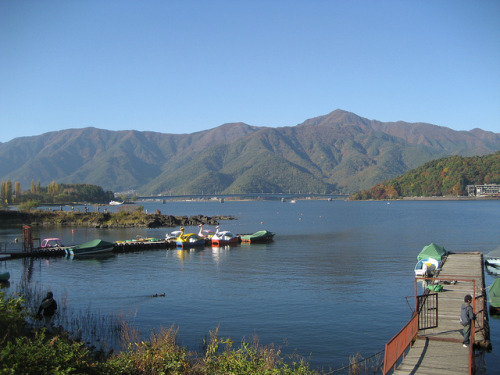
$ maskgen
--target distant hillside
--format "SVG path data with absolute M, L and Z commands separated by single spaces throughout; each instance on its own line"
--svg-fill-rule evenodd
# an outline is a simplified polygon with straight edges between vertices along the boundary
M 374 186 L 370 189 L 354 194 L 351 199 L 391 199 L 403 197 L 458 196 L 467 195 L 466 185 L 500 184 L 500 151 L 492 155 L 468 157 L 454 156 L 428 162 L 421 166 L 408 172 L 401 176 Z
M 358 191 L 402 174 L 430 160 L 452 155 L 468 156 L 489 154 L 500 150 L 500 135 L 478 129 L 466 132 L 428 124 L 399 122 L 387 123 L 365 119 L 347 111 L 337 110 L 330 114 L 310 119 L 296 126 L 279 128 L 257 127 L 241 123 L 225 124 L 215 128 L 191 134 L 165 134 L 153 132 L 125 131 L 110 131 L 93 128 L 71 129 L 30 137 L 21 137 L 0 145 L 0 180 L 19 181 L 23 190 L 28 188 L 32 180 L 48 185 L 53 181 L 60 183 L 84 183 L 102 186 L 106 190 L 119 191 L 136 190 L 141 194 L 179 194 L 202 193 L 209 194 L 251 192 L 281 192 L 326 193 Z

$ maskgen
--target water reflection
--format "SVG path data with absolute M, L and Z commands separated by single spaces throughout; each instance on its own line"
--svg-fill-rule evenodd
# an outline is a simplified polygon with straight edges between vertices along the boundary
M 78 256 L 75 259 L 75 255 L 68 254 L 64 255 L 64 259 L 68 260 L 69 261 L 75 261 L 84 263 L 95 266 L 102 266 L 103 263 L 109 261 L 116 256 L 112 253 L 107 253 L 105 254 L 97 254 L 86 256 Z
M 186 249 L 160 249 L 120 253 L 108 259 L 90 260 L 55 258 L 47 262 L 41 259 L 8 261 L 13 290 L 24 278 L 46 290 L 50 287 L 58 296 L 67 294 L 71 308 L 88 308 L 90 303 L 93 312 L 132 314 L 136 325 L 148 336 L 149 329 L 176 324 L 179 328 L 179 342 L 196 351 L 206 334 L 221 324 L 221 334 L 238 341 L 243 337 L 257 335 L 263 344 L 289 342 L 282 352 L 310 356 L 313 367 L 330 366 L 335 369 L 355 352 L 370 355 L 383 349 L 385 343 L 408 322 L 413 304 L 409 308 L 406 297 L 414 295 L 414 270 L 415 258 L 424 245 L 432 241 L 444 244 L 454 251 L 470 250 L 485 251 L 497 246 L 498 235 L 496 226 L 485 226 L 484 222 L 496 223 L 500 218 L 499 202 L 452 203 L 448 202 L 395 202 L 390 205 L 377 202 L 299 202 L 295 205 L 269 202 L 184 203 L 171 201 L 161 207 L 162 212 L 174 215 L 226 215 L 238 218 L 220 224 L 234 233 L 252 233 L 265 228 L 276 233 L 273 243 Z M 126 240 L 137 236 L 162 238 L 175 228 L 128 228 L 107 230 L 91 228 L 55 228 L 37 228 L 39 238 L 60 237 L 66 245 L 78 244 L 97 238 L 109 241 Z M 492 340 L 500 337 L 498 320 L 492 320 Z M 155 211 L 154 203 L 144 203 L 149 212 Z M 5 238 L 13 238 L 16 233 L 4 233 Z M 186 228 L 187 231 L 197 232 L 197 227 Z M 151 297 L 164 293 L 164 298 Z

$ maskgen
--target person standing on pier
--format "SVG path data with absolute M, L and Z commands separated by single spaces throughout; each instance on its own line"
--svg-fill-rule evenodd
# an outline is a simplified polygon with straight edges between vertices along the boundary
M 43 299 L 41 304 L 38 310 L 38 316 L 42 316 L 42 310 L 43 314 L 44 325 L 50 333 L 53 331 L 52 326 L 52 319 L 57 309 L 57 304 L 53 297 L 53 292 L 48 292 L 46 298 Z
M 472 299 L 472 295 L 466 295 L 464 298 L 464 303 L 461 307 L 461 316 L 460 321 L 463 327 L 464 327 L 462 332 L 463 338 L 464 336 L 463 345 L 464 347 L 468 347 L 470 344 L 471 325 L 473 320 L 477 319 L 476 318 L 471 305 Z

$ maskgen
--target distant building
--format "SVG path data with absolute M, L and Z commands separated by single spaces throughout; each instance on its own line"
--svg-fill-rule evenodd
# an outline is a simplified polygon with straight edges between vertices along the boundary
M 486 197 L 491 196 L 500 196 L 500 184 L 487 184 L 483 185 L 467 185 L 467 190 L 468 196 Z

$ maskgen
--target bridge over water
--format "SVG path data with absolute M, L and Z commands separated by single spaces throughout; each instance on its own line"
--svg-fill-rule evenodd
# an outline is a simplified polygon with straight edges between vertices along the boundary
M 313 194 L 291 193 L 246 193 L 244 194 L 196 194 L 174 195 L 139 196 L 137 199 L 142 200 L 192 200 L 190 199 L 209 200 L 243 199 L 252 200 L 282 200 L 305 199 L 345 199 L 350 195 L 332 194 Z

